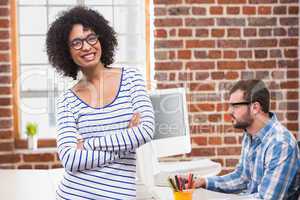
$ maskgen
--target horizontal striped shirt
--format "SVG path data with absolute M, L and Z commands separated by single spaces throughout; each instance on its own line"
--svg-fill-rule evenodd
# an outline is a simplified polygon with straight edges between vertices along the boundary
M 80 99 L 73 91 L 68 90 L 59 97 L 57 103 L 57 141 L 59 157 L 65 169 L 64 177 L 60 183 L 57 192 L 57 199 L 68 199 L 72 200 L 81 199 L 99 199 L 103 200 L 110 199 L 119 200 L 136 199 L 136 185 L 135 181 L 136 175 L 136 148 L 152 139 L 154 132 L 154 115 L 152 105 L 145 89 L 145 83 L 142 76 L 136 69 L 130 68 L 122 68 L 122 73 L 118 92 L 114 100 L 109 104 L 99 108 L 93 108 Z M 139 126 L 128 128 L 129 123 L 134 113 L 140 113 L 141 118 Z M 76 149 L 77 139 L 79 138 L 84 139 L 84 150 Z
M 238 193 L 242 192 L 248 194 L 253 194 L 254 197 L 270 200 L 279 200 L 285 198 L 289 190 L 291 190 L 297 186 L 294 181 L 296 174 L 300 167 L 300 162 L 299 149 L 297 145 L 297 142 L 294 137 L 276 118 L 275 114 L 269 113 L 272 117 L 263 129 L 262 128 L 256 136 L 252 137 L 247 133 L 244 134 L 242 145 L 242 151 L 240 160 L 234 172 L 221 176 L 210 177 L 206 179 L 207 183 L 207 189 L 217 191 L 229 193 Z

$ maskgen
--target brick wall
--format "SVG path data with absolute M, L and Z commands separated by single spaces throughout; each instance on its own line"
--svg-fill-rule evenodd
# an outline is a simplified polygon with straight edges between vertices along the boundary
M 298 61 L 298 0 L 154 0 L 155 46 L 155 77 L 159 88 L 169 88 L 182 86 L 187 89 L 187 94 L 193 149 L 191 153 L 175 159 L 179 159 L 192 156 L 199 157 L 209 157 L 222 163 L 225 172 L 233 169 L 237 162 L 240 154 L 240 146 L 242 133 L 232 128 L 230 117 L 227 113 L 228 106 L 225 101 L 228 97 L 228 90 L 232 84 L 238 80 L 255 78 L 264 80 L 270 88 L 272 99 L 271 107 L 277 114 L 280 120 L 296 135 L 299 127 L 298 111 L 299 85 L 298 80 L 299 76 Z
M 17 130 L 14 130 L 13 123 L 13 100 L 14 100 L 12 88 L 12 74 L 13 70 L 11 57 L 13 53 L 11 50 L 11 23 L 12 21 L 10 17 L 10 2 L 7 0 L 0 0 L 0 168 L 29 168 L 42 169 L 55 168 L 60 166 L 57 156 L 54 149 L 45 149 L 34 152 L 32 151 L 26 150 L 28 144 L 23 140 L 16 140 L 15 137 Z M 38 146 L 56 146 L 46 141 L 40 141 Z
M 226 114 L 227 106 L 225 100 L 228 89 L 234 82 L 242 78 L 263 78 L 272 90 L 272 108 L 278 115 L 281 121 L 296 135 L 298 131 L 299 120 L 298 115 L 298 48 L 298 0 L 158 0 L 154 0 L 155 16 L 155 61 L 156 79 L 160 88 L 183 86 L 187 88 L 193 149 L 192 153 L 175 159 L 194 156 L 207 156 L 222 163 L 225 172 L 232 169 L 237 162 L 240 152 L 241 133 L 231 128 L 230 117 Z M 13 127 L 12 64 L 10 57 L 10 8 L 8 0 L 0 0 L 0 168 L 52 168 L 60 166 L 57 156 L 54 152 L 46 149 L 35 152 L 26 150 L 26 141 L 13 139 L 16 132 Z M 39 146 L 46 146 L 50 143 L 41 141 Z

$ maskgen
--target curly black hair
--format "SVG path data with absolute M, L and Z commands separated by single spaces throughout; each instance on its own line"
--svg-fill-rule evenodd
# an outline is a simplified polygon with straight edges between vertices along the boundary
M 116 33 L 112 27 L 108 24 L 109 22 L 100 14 L 96 11 L 83 6 L 75 6 L 69 10 L 62 12 L 59 16 L 51 25 L 47 33 L 46 44 L 46 48 L 48 56 L 48 60 L 57 71 L 61 73 L 65 76 L 71 77 L 75 80 L 77 78 L 77 74 L 80 68 L 73 60 L 70 53 L 68 42 L 70 33 L 74 24 L 80 24 L 84 27 L 92 30 L 98 35 L 102 50 L 101 61 L 104 65 L 106 67 L 114 62 L 114 57 L 115 49 L 118 44 L 116 37 Z

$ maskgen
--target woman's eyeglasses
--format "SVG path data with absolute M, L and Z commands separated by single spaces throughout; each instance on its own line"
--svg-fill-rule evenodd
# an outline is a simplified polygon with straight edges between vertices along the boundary
M 81 50 L 84 44 L 84 41 L 86 41 L 89 45 L 94 46 L 98 41 L 98 35 L 92 34 L 88 35 L 86 38 L 80 39 L 82 38 L 76 38 L 69 43 L 70 47 L 76 50 Z

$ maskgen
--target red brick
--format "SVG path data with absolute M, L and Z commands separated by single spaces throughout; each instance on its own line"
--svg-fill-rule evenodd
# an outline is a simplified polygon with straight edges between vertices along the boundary
M 207 51 L 200 51 L 194 50 L 196 51 L 192 51 L 194 52 L 194 56 L 195 58 L 199 58 L 204 59 L 208 57 L 207 53 L 205 52 Z
M 10 1 L 6 0 L 0 0 L 0 5 L 9 5 L 8 1 L 9 2 Z
M 0 129 L 2 129 L 11 128 L 12 126 L 12 120 L 10 119 L 0 119 Z
M 14 147 L 13 142 L 1 142 L 0 145 L 0 150 L 1 152 L 6 151 L 10 151 L 14 150 Z
M 197 136 L 199 137 L 194 137 L 192 138 L 192 142 L 198 144 L 196 145 L 204 146 L 202 145 L 207 145 L 207 137 L 201 137 Z
M 5 30 L 0 30 L 0 39 L 8 39 L 9 37 L 9 31 Z
M 217 3 L 220 4 L 244 4 L 248 2 L 245 0 L 217 0 Z
M 10 130 L 0 130 L 0 139 L 9 139 L 13 137 L 13 132 Z
M 186 18 L 185 21 L 185 25 L 188 26 L 198 26 L 196 27 L 203 26 L 214 26 L 214 19 L 211 18 L 207 19 L 200 19 L 190 18 Z
M 223 57 L 226 58 L 236 58 L 237 56 L 237 55 L 236 51 L 224 51 L 223 53 Z
M 221 51 L 217 50 L 211 50 L 209 51 L 208 52 L 208 58 L 213 59 L 221 58 Z
M 252 28 L 245 28 L 244 31 L 244 36 L 247 37 L 253 37 L 257 35 L 257 33 L 256 29 Z
M 218 61 L 218 63 L 217 61 L 218 69 L 225 69 L 238 70 L 245 69 L 245 63 L 246 65 L 245 61 Z
M 287 129 L 291 131 L 298 131 L 298 125 L 299 127 L 298 123 L 287 123 Z
M 243 51 L 239 51 L 239 58 L 252 58 L 252 52 L 249 50 L 241 50 Z
M 8 8 L 3 7 L 1 8 L 0 9 L 0 16 L 8 16 L 9 15 L 9 11 Z
M 216 107 L 216 111 L 218 112 L 223 111 L 227 111 L 229 107 L 228 103 L 218 103 Z
M 0 73 L 5 72 L 3 73 L 11 72 L 11 66 L 9 65 L 4 64 L 0 65 Z
M 7 19 L 0 19 L 0 28 L 8 28 L 9 26 L 9 20 Z
M 215 106 L 214 104 L 206 103 L 202 103 L 198 104 L 189 104 L 189 112 L 194 112 L 209 111 L 213 111 L 215 110 Z M 201 85 L 204 86 L 204 84 Z M 200 91 L 199 88 L 198 91 Z M 210 87 L 212 86 L 207 86 Z
M 162 7 L 155 7 L 154 10 L 154 15 L 157 16 L 162 16 L 166 15 L 167 11 L 166 12 L 166 8 Z
M 173 84 L 159 84 L 161 83 L 157 84 L 157 89 L 163 89 L 174 88 L 183 87 L 185 86 L 181 83 Z
M 170 7 L 168 10 L 169 15 L 172 16 L 188 15 L 190 13 L 190 9 L 192 8 L 189 7 Z
M 155 56 L 156 61 L 160 60 L 164 60 L 168 59 L 169 52 L 165 51 L 155 51 L 154 58 Z
M 182 63 L 180 62 L 155 62 L 155 70 L 178 70 L 182 69 Z
M 195 80 L 204 80 L 208 79 L 209 75 L 209 73 L 207 72 L 196 72 L 195 76 Z
M 247 42 L 249 42 L 248 45 L 250 47 L 276 47 L 277 45 L 277 40 L 275 39 L 251 39 Z
M 201 70 L 214 69 L 215 67 L 215 65 L 213 61 L 206 61 L 208 62 L 202 61 L 190 61 L 192 62 L 187 62 L 186 65 L 186 69 L 197 70 Z
M 17 168 L 20 169 L 33 169 L 33 166 L 30 164 L 20 164 L 22 165 L 18 165 Z
M 256 7 L 250 6 L 243 6 L 243 14 L 246 15 L 255 15 L 256 13 Z
M 299 96 L 298 92 L 294 91 L 287 91 L 287 99 L 291 100 L 292 99 L 296 99 L 296 101 L 299 97 Z
M 270 6 L 262 6 L 258 7 L 258 14 L 261 15 L 270 15 L 272 12 L 272 10 Z
M 210 14 L 213 15 L 222 15 L 223 13 L 223 7 L 219 6 L 214 6 L 210 7 Z
M 274 36 L 286 36 L 287 34 L 287 33 L 286 29 L 282 28 L 274 28 L 273 33 L 274 31 Z
M 183 81 L 189 81 L 193 80 L 193 73 L 181 72 L 179 72 L 178 76 L 178 80 Z
M 188 36 L 192 36 L 192 29 L 185 29 L 181 28 L 183 29 L 179 29 L 178 34 L 180 37 Z
M 229 27 L 236 26 L 245 26 L 246 24 L 246 20 L 243 18 L 217 18 L 217 25 L 220 26 L 231 26 Z
M 186 0 L 186 3 L 192 3 L 195 4 L 193 3 L 198 4 L 211 4 L 215 3 L 215 0 Z
M 293 15 L 298 15 L 299 13 L 299 7 L 297 6 L 290 6 L 288 10 L 288 13 L 291 15 L 295 14 Z
M 168 4 L 166 5 L 175 4 L 181 4 L 182 2 L 182 0 L 154 0 L 154 4 Z
M 0 84 L 10 84 L 11 82 L 11 77 L 9 76 L 0 75 Z
M 228 136 L 224 137 L 224 143 L 227 144 L 237 144 L 237 140 L 236 137 L 232 136 Z
M 298 61 L 297 59 L 295 60 L 279 60 L 278 63 L 278 67 L 281 68 L 298 68 L 299 64 L 298 65 Z
M 279 43 L 280 47 L 292 46 L 297 47 L 298 43 L 298 39 L 294 38 L 295 39 L 291 38 L 287 38 L 289 39 L 280 39 L 280 45 Z
M 276 61 L 248 61 L 248 67 L 251 69 L 267 69 L 276 68 Z
M 48 153 L 39 153 L 35 154 L 24 154 L 23 156 L 24 162 L 49 162 L 54 161 L 54 154 Z
M 206 15 L 206 8 L 204 7 L 193 7 L 192 10 L 192 14 L 195 15 Z
M 207 147 L 203 148 L 193 148 L 191 152 L 191 153 L 188 154 L 188 156 L 213 156 L 215 155 L 215 148 L 212 148 Z
M 277 20 L 275 17 L 270 17 L 272 18 L 266 17 L 250 17 L 252 18 L 248 18 L 248 25 L 251 26 L 276 26 Z
M 163 38 L 167 37 L 167 33 L 165 29 L 158 29 L 154 30 L 154 36 L 158 38 Z
M 293 112 L 287 112 L 286 114 L 287 120 L 294 121 L 298 120 L 298 113 L 296 112 L 291 113 Z
M 4 98 L 0 98 L 0 105 L 4 105 L 5 106 L 13 104 L 12 103 L 12 99 L 7 97 L 2 97 Z
M 192 83 L 188 84 L 190 85 L 190 90 L 193 91 L 211 91 L 215 90 L 215 84 L 213 83 L 204 84 L 202 83 L 203 84 L 199 83 Z
M 38 142 L 38 147 L 43 148 L 56 147 L 56 139 L 39 139 Z
M 272 36 L 272 29 L 270 28 L 261 28 L 263 29 L 259 29 L 259 36 L 264 37 Z
M 281 49 L 273 49 L 271 50 L 270 51 L 270 57 L 273 58 L 281 58 L 282 56 Z
M 35 166 L 34 164 L 34 169 L 49 169 L 49 165 L 36 164 Z
M 10 60 L 9 54 L 7 53 L 0 53 L 0 62 L 9 62 Z
M 285 57 L 290 58 L 297 58 L 298 56 L 298 50 L 296 49 L 284 49 L 284 53 Z
M 286 82 L 281 82 L 280 85 L 281 89 L 297 89 L 299 86 L 299 82 L 297 81 L 284 81 Z
M 0 117 L 11 117 L 12 115 L 12 109 L 10 108 L 0 108 Z
M 6 95 L 11 94 L 11 92 L 12 88 L 4 86 L 0 86 L 0 95 Z
M 172 18 L 170 19 L 155 19 L 154 21 L 154 25 L 157 27 L 175 27 L 182 26 L 183 24 L 183 23 L 182 19 L 178 18 Z
M 62 164 L 58 163 L 59 164 L 53 164 L 51 167 L 51 169 L 62 168 L 63 168 Z
M 241 30 L 239 29 L 228 29 L 227 32 L 228 37 L 241 37 Z
M 208 144 L 209 143 L 211 145 L 221 145 L 222 144 L 222 140 L 221 137 L 209 137 L 208 141 L 209 140 Z
M 213 80 L 217 80 L 224 79 L 225 75 L 224 72 L 211 72 L 211 77 Z
M 217 148 L 217 155 L 240 155 L 241 151 L 241 147 L 219 147 L 221 148 Z
M 190 59 L 191 57 L 191 51 L 189 50 L 179 50 L 178 53 L 178 58 L 183 59 Z
M 280 18 L 279 21 L 280 25 L 285 26 L 297 26 L 299 22 L 298 18 L 296 17 L 289 17 L 287 18 Z
M 181 40 L 156 40 L 154 44 L 155 48 L 182 48 L 183 46 L 183 41 Z
M 255 50 L 254 52 L 255 58 L 267 58 L 267 52 L 268 54 L 267 50 Z
M 186 42 L 185 46 L 187 47 L 185 48 L 214 48 L 215 46 L 215 41 L 213 40 L 186 40 L 185 42 Z
M 227 159 L 229 158 L 225 159 L 226 166 L 229 167 L 234 167 L 238 164 L 239 160 L 237 159 Z
M 274 7 L 273 10 L 273 14 L 278 15 L 285 15 L 287 12 L 287 7 L 285 6 L 276 6 L 278 7 Z
M 218 40 L 218 47 L 221 48 L 242 48 L 246 47 L 246 40 L 233 40 L 227 39 L 229 40 Z
M 3 154 L 5 155 L 0 155 L 0 164 L 7 163 L 15 163 L 20 162 L 21 158 L 20 160 L 20 155 L 16 154 Z
M 227 14 L 230 15 L 238 15 L 240 12 L 240 8 L 238 7 L 227 7 Z
M 223 117 L 219 114 L 210 114 L 208 117 L 208 121 L 211 122 L 220 122 L 222 118 Z
M 290 78 L 298 78 L 299 76 L 299 72 L 297 71 L 287 71 L 287 76 L 288 80 Z
M 176 29 L 173 29 L 169 30 L 169 36 L 173 37 L 176 36 Z
M 238 72 L 234 72 L 230 71 L 225 74 L 225 79 L 230 80 L 238 79 L 239 77 L 239 76 Z
M 209 30 L 207 29 L 202 29 L 204 28 L 200 29 L 196 29 L 196 37 L 208 37 L 209 33 Z
M 225 30 L 223 29 L 212 29 L 211 32 L 212 37 L 224 37 L 225 33 Z

